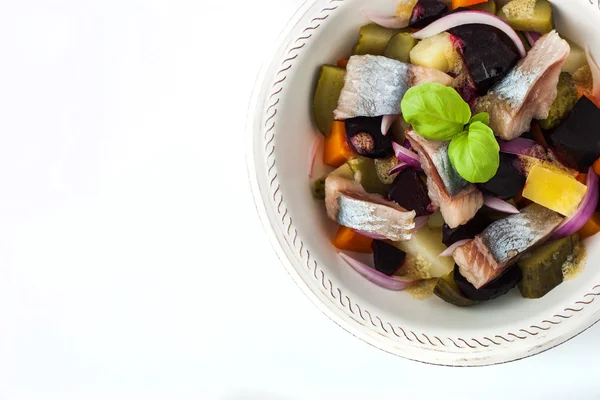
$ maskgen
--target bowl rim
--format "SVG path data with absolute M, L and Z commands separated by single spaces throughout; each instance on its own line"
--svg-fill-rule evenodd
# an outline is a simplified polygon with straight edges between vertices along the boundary
M 586 318 L 571 318 L 593 303 L 600 294 L 600 285 L 595 285 L 573 305 L 537 323 L 513 332 L 477 338 L 454 338 L 448 337 L 443 340 L 436 336 L 404 329 L 391 323 L 371 314 L 368 310 L 349 298 L 326 276 L 326 272 L 313 260 L 315 281 L 309 283 L 301 272 L 298 260 L 292 257 L 282 230 L 280 235 L 274 221 L 277 192 L 269 194 L 273 201 L 271 205 L 265 195 L 266 189 L 259 181 L 256 151 L 257 140 L 265 140 L 264 155 L 267 161 L 274 151 L 275 123 L 278 103 L 284 89 L 287 73 L 311 36 L 332 13 L 349 0 L 306 0 L 290 19 L 269 52 L 257 77 L 247 112 L 246 135 L 246 155 L 247 171 L 256 210 L 264 230 L 279 259 L 294 282 L 316 307 L 330 319 L 352 335 L 377 348 L 403 358 L 430 364 L 449 366 L 485 366 L 515 361 L 535 355 L 564 343 L 586 330 L 600 320 L 599 304 L 587 308 L 595 308 L 594 312 L 586 313 Z M 293 226 L 292 218 L 286 225 L 287 206 L 281 219 L 282 211 L 277 219 L 283 221 L 289 235 Z M 303 252 L 304 244 L 302 240 L 299 254 L 302 259 L 306 256 L 306 266 L 310 267 L 310 251 Z M 308 25 L 302 31 L 302 23 L 312 8 L 317 12 L 308 16 Z M 293 37 L 294 30 L 305 34 Z M 390 343 L 394 339 L 403 343 Z M 321 290 L 317 287 L 320 280 L 322 286 Z M 284 203 L 282 195 L 278 204 Z M 296 247 L 296 236 L 292 241 Z M 274 147 L 268 156 L 270 146 Z M 328 292 L 331 298 L 326 299 Z

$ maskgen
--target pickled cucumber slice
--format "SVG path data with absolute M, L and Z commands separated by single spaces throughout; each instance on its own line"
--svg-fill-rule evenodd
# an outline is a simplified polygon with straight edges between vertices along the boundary
M 472 6 L 468 7 L 469 9 L 474 10 L 487 12 L 494 15 L 496 14 L 497 10 L 496 2 L 493 0 L 489 0 L 486 2 L 482 3 Z
M 535 32 L 543 34 L 548 33 L 553 30 L 552 11 L 550 3 L 546 0 L 512 0 L 498 11 L 498 17 L 504 20 L 515 30 Z
M 393 59 L 406 63 L 410 62 L 410 51 L 414 48 L 417 43 L 417 40 L 413 38 L 411 34 L 406 32 L 400 32 L 393 36 L 389 41 L 384 52 L 384 56 Z
M 335 175 L 343 177 L 349 179 L 353 179 L 354 175 L 351 168 L 348 164 L 343 164 L 342 166 L 331 172 L 324 175 L 320 178 L 314 181 L 311 186 L 311 190 L 313 197 L 317 200 L 325 200 L 325 182 L 326 178 L 330 175 Z
M 465 297 L 460 291 L 454 279 L 454 273 L 452 270 L 449 274 L 442 277 L 438 279 L 437 283 L 434 290 L 434 294 L 443 300 L 453 305 L 461 307 L 465 307 L 474 305 L 478 303 L 478 301 L 472 300 Z
M 563 282 L 563 274 L 562 270 L 563 264 L 574 257 L 574 253 L 578 240 L 577 234 L 563 239 L 551 242 L 525 255 L 517 264 L 522 272 L 523 277 L 518 287 L 523 297 L 535 299 L 542 297 Z
M 354 180 L 362 186 L 368 193 L 375 193 L 383 195 L 387 195 L 391 185 L 385 183 L 381 180 L 374 160 L 364 157 L 357 157 L 348 161 L 348 164 L 353 173 Z
M 402 31 L 400 30 L 385 28 L 376 24 L 370 24 L 361 27 L 358 43 L 353 47 L 353 55 L 363 55 L 367 54 L 372 55 L 384 55 L 385 50 L 388 43 L 393 36 Z
M 377 174 L 380 181 L 387 185 L 391 185 L 398 174 L 390 175 L 387 173 L 398 164 L 398 159 L 393 155 L 383 159 L 375 159 L 374 162 Z
M 540 127 L 547 130 L 552 129 L 559 125 L 562 120 L 564 120 L 573 109 L 578 101 L 578 91 L 573 78 L 569 73 L 563 72 L 560 76 L 557 88 L 558 94 L 550 109 L 548 118 L 544 120 L 539 121 Z
M 321 70 L 314 97 L 314 116 L 317 127 L 323 135 L 328 136 L 334 117 L 334 110 L 337 108 L 338 100 L 344 85 L 346 70 L 335 66 L 327 65 L 323 65 Z

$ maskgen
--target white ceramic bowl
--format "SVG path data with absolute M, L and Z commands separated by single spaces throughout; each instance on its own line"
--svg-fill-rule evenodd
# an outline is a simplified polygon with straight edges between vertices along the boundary
M 600 273 L 597 267 L 600 256 L 599 237 L 588 242 L 588 260 L 585 272 L 575 279 L 564 283 L 540 300 L 525 300 L 515 291 L 493 302 L 472 308 L 457 308 L 435 297 L 419 302 L 403 292 L 391 292 L 371 284 L 346 265 L 337 255 L 330 243 L 335 227 L 326 219 L 323 203 L 312 200 L 307 176 L 310 150 L 319 134 L 311 118 L 312 95 L 319 66 L 347 56 L 356 39 L 359 27 L 367 22 L 360 14 L 361 8 L 390 13 L 395 9 L 396 0 L 311 0 L 306 2 L 292 19 L 280 38 L 277 50 L 259 78 L 250 107 L 248 126 L 249 146 L 247 155 L 250 177 L 258 211 L 282 263 L 303 292 L 330 318 L 353 335 L 385 351 L 410 359 L 435 364 L 459 366 L 478 366 L 512 361 L 536 354 L 565 342 L 600 320 Z M 594 0 L 550 0 L 554 5 L 556 26 L 561 34 L 581 44 L 591 45 L 594 54 L 600 55 L 600 40 L 590 40 L 600 37 L 600 8 Z

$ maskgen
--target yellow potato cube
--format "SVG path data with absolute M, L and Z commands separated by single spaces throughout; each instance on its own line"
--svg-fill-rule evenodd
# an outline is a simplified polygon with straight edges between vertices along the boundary
M 587 187 L 578 181 L 572 176 L 564 171 L 552 169 L 539 164 L 532 167 L 529 173 L 523 193 L 523 197 L 563 215 L 569 217 L 573 215 L 587 192 Z

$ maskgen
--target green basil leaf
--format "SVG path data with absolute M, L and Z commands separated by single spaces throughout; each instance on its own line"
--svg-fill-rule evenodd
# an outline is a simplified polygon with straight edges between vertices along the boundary
M 471 124 L 478 121 L 488 125 L 490 124 L 490 117 L 489 113 L 485 112 L 481 112 L 472 117 L 470 121 L 468 122 Z
M 499 167 L 499 146 L 491 128 L 481 122 L 477 121 L 469 126 L 468 132 L 463 132 L 453 138 L 449 146 L 449 158 L 454 167 L 461 176 L 466 180 L 472 183 L 483 183 L 488 181 L 495 176 Z
M 406 93 L 401 103 L 401 108 L 404 119 L 410 124 L 417 133 L 427 139 L 438 140 L 449 140 L 463 131 L 465 126 L 469 121 L 472 114 L 469 106 L 454 89 L 437 83 L 426 83 L 410 88 Z

